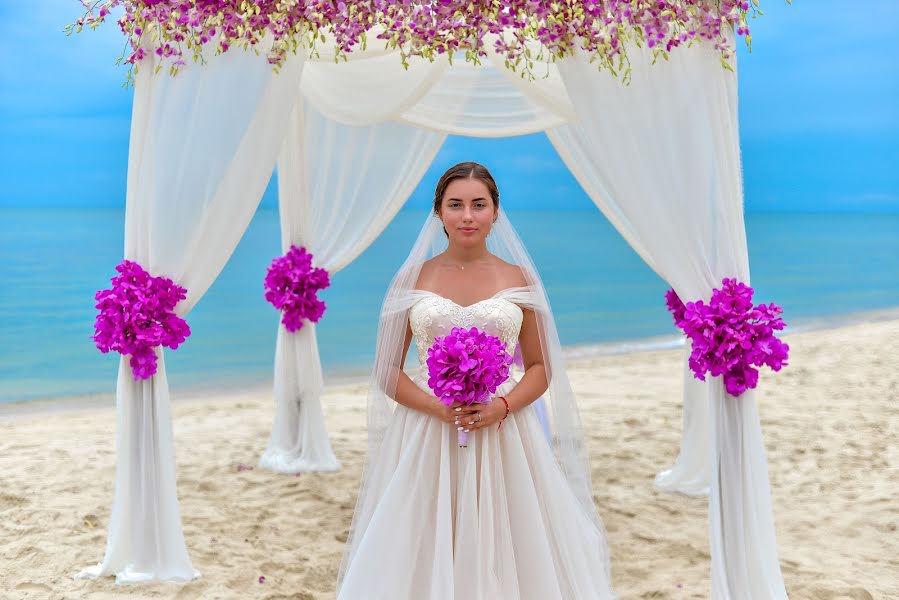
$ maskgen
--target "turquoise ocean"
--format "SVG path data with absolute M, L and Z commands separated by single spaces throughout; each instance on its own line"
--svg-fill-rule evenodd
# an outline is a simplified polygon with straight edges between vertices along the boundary
M 4 209 L 0 209 L 0 402 L 64 396 L 106 395 L 114 392 L 118 355 L 101 355 L 93 345 L 94 291 L 107 286 L 122 255 L 124 210 L 111 209 Z M 784 305 L 786 321 L 794 328 L 826 326 L 899 306 L 899 214 L 825 214 L 749 213 L 746 217 L 755 300 Z M 664 305 L 665 283 L 643 263 L 597 210 L 562 211 L 508 211 L 545 281 L 563 345 L 610 350 L 654 345 L 678 338 Z M 172 389 L 250 387 L 271 380 L 278 315 L 263 299 L 262 280 L 270 259 L 280 253 L 278 215 L 276 209 L 260 208 L 223 273 L 188 316 L 193 335 L 175 352 L 167 351 L 166 364 Z M 350 266 L 332 277 L 332 286 L 321 295 L 329 307 L 317 329 L 321 355 L 328 381 L 366 374 L 373 354 L 380 301 L 394 272 L 406 256 L 425 217 L 424 210 L 403 209 L 376 242 Z

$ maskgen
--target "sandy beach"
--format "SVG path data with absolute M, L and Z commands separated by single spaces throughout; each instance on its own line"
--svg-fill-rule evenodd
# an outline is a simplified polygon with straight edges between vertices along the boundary
M 113 579 L 77 582 L 72 575 L 103 558 L 114 479 L 114 409 L 95 406 L 59 411 L 61 404 L 22 405 L 0 411 L 0 597 L 7 599 L 133 598 L 212 599 L 251 598 L 311 600 L 333 599 L 336 573 L 354 505 L 365 448 L 364 385 L 329 386 L 323 402 L 335 451 L 344 468 L 336 474 L 281 475 L 240 466 L 255 464 L 267 441 L 274 404 L 266 391 L 187 398 L 174 394 L 174 424 L 181 512 L 189 553 L 202 578 L 185 585 L 157 584 L 130 587 L 116 586 Z M 781 565 L 791 599 L 899 599 L 899 319 L 789 335 L 791 365 L 779 374 L 763 373 L 758 395 L 769 464 Z M 677 453 L 681 424 L 681 349 L 576 359 L 569 370 L 587 428 L 596 501 L 612 546 L 614 587 L 622 599 L 709 597 L 707 499 L 659 492 L 651 485 L 656 472 L 670 466 Z

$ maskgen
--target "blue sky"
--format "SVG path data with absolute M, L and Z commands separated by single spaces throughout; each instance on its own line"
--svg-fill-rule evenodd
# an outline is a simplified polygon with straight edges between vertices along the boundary
M 783 0 L 761 0 L 765 15 L 753 22 L 754 52 L 739 48 L 741 138 L 747 210 L 899 212 L 899 52 L 895 39 L 895 25 L 899 20 L 899 1 L 869 0 L 850 11 L 850 3 L 833 0 L 794 0 L 792 7 Z M 125 41 L 112 21 L 100 30 L 66 38 L 61 29 L 80 13 L 77 0 L 35 0 L 27 6 L 4 2 L 0 7 L 0 175 L 4 182 L 0 195 L 0 206 L 111 207 L 123 206 L 132 92 L 121 87 L 125 71 L 114 64 Z M 410 202 L 423 206 L 440 171 L 459 160 L 477 160 L 493 168 L 505 198 L 527 206 L 579 209 L 592 206 L 543 135 L 497 140 L 450 137 Z M 271 189 L 263 202 L 268 207 L 276 203 Z

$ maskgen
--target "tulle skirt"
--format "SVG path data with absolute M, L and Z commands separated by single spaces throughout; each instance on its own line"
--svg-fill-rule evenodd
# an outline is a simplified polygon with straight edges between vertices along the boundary
M 469 433 L 468 447 L 459 448 L 456 428 L 398 404 L 378 455 L 369 470 L 370 506 L 357 506 L 355 530 L 338 596 L 338 600 L 596 600 L 614 598 L 610 583 L 608 550 L 602 529 L 581 507 L 558 466 L 533 404 L 509 416 L 499 432 L 495 426 Z M 508 381 L 498 392 L 507 393 L 515 384 Z M 427 391 L 427 383 L 416 377 L 415 382 Z

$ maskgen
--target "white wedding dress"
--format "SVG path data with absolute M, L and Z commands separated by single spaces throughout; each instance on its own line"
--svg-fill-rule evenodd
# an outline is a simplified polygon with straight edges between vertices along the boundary
M 345 568 L 338 592 L 339 600 L 596 600 L 612 598 L 608 551 L 602 527 L 586 514 L 557 463 L 533 404 L 511 414 L 499 431 L 492 427 L 470 433 L 467 448 L 458 447 L 456 428 L 417 411 L 397 404 L 379 452 L 370 465 L 368 506 L 358 505 L 354 535 L 356 540 L 345 559 Z M 414 382 L 429 393 L 425 360 L 434 338 L 449 333 L 452 327 L 476 327 L 503 340 L 512 352 L 524 317 L 521 307 L 531 304 L 528 288 L 513 288 L 466 307 L 431 292 L 418 291 L 408 314 L 420 360 Z M 511 378 L 499 388 L 496 395 L 508 394 L 516 383 Z

